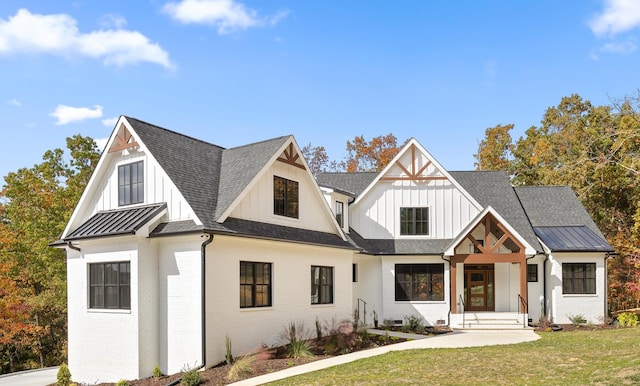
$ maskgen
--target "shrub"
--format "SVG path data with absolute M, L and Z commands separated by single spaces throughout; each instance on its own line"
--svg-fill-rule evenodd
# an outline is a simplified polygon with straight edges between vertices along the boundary
M 383 329 L 386 330 L 390 330 L 394 325 L 394 320 L 392 319 L 384 319 L 383 322 Z
M 60 367 L 58 372 L 57 373 L 57 380 L 56 385 L 59 386 L 69 386 L 71 383 L 71 374 L 69 369 L 67 365 L 63 363 Z
M 630 312 L 625 312 L 618 315 L 617 319 L 620 326 L 635 327 L 637 326 L 639 322 L 639 318 L 637 314 Z
M 566 315 L 574 326 L 579 326 L 586 323 L 587 321 L 584 316 L 580 314 L 575 314 L 577 315 Z
M 251 374 L 253 371 L 253 366 L 256 361 L 256 357 L 255 353 L 250 353 L 237 358 L 234 362 L 229 371 L 227 376 L 230 380 L 234 381 L 238 379 L 243 376 Z
M 163 375 L 159 367 L 159 365 L 156 365 L 153 370 L 153 378 L 157 380 L 158 379 Z
M 353 315 L 353 319 L 352 323 L 353 327 L 353 331 L 357 331 L 358 330 L 359 322 L 359 310 L 357 309 L 355 309 Z
M 233 363 L 232 349 L 231 340 L 228 334 L 225 337 L 225 360 L 228 366 L 229 365 Z
M 128 381 L 122 379 L 117 382 L 116 382 L 115 386 L 129 386 L 129 385 Z
M 304 340 L 305 331 L 302 326 L 298 327 L 295 322 L 291 321 L 287 330 L 287 337 L 289 342 L 288 347 L 288 356 L 294 358 L 308 357 L 312 356 L 311 349 L 310 345 L 308 341 Z
M 179 384 L 186 386 L 194 386 L 199 385 L 201 381 L 199 372 L 196 366 L 192 367 L 185 365 L 182 369 L 182 378 Z
M 408 326 L 409 331 L 422 333 L 423 332 L 425 327 L 424 320 L 421 316 L 415 315 L 407 315 L 404 318 L 403 328 L 405 325 Z M 403 330 L 404 332 L 404 327 Z
M 322 329 L 320 321 L 318 317 L 316 316 L 315 322 L 316 332 L 316 336 L 319 340 L 322 336 Z

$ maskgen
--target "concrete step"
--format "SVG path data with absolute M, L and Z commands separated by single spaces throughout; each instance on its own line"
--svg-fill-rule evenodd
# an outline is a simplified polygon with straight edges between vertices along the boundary
M 470 329 L 521 329 L 529 327 L 523 323 L 523 316 L 525 321 L 527 320 L 525 315 L 514 312 L 466 312 L 464 315 L 464 322 L 461 317 L 458 320 L 458 324 L 457 328 Z

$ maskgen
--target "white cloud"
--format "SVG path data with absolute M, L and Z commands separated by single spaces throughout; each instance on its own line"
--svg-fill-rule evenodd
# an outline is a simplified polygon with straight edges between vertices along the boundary
M 259 17 L 256 11 L 234 0 L 183 0 L 179 2 L 171 2 L 164 5 L 162 10 L 176 20 L 186 24 L 206 24 L 216 26 L 219 34 L 226 34 L 238 30 L 265 25 L 275 25 L 289 14 L 287 10 L 280 11 L 275 15 L 268 17 Z
M 602 14 L 598 15 L 588 23 L 593 33 L 598 36 L 602 36 L 607 35 L 611 36 L 634 29 L 640 26 L 640 1 L 634 0 L 605 0 L 605 8 Z
M 75 107 L 63 105 L 58 105 L 54 111 L 50 116 L 57 118 L 56 125 L 65 125 L 74 122 L 82 121 L 87 119 L 98 118 L 102 117 L 102 106 L 98 105 L 95 105 L 93 111 L 91 108 L 83 107 Z
M 103 151 L 109 139 L 108 137 L 106 138 L 100 138 L 94 139 L 99 150 L 99 151 Z
M 17 54 L 26 53 L 31 54 L 46 53 L 64 56 L 80 55 L 103 60 L 104 64 L 121 66 L 141 62 L 148 62 L 158 64 L 166 68 L 173 68 L 168 53 L 156 43 L 152 43 L 148 38 L 139 32 L 119 29 L 106 29 L 98 30 L 87 33 L 81 33 L 78 29 L 76 20 L 65 14 L 52 14 L 48 15 L 32 14 L 26 9 L 19 9 L 16 14 L 6 20 L 0 19 L 0 54 Z M 121 27 L 126 22 L 122 17 L 111 20 L 116 26 Z
M 122 16 L 117 14 L 106 14 L 101 17 L 100 23 L 103 27 L 108 28 L 112 27 L 116 29 L 120 29 L 126 25 L 127 23 L 126 19 Z
M 120 117 L 113 117 L 111 118 L 103 119 L 102 122 L 103 125 L 107 127 L 114 127 L 117 122 L 119 118 Z
M 633 52 L 638 48 L 634 41 L 630 40 L 620 43 L 608 43 L 601 47 L 601 52 L 620 54 L 629 54 Z
M 16 99 L 14 98 L 8 101 L 7 100 L 7 104 L 17 107 L 21 107 L 22 105 L 22 103 Z

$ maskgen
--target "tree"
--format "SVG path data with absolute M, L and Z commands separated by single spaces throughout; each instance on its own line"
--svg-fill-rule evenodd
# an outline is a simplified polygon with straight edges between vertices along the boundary
M 314 177 L 320 173 L 326 171 L 329 164 L 329 158 L 324 147 L 320 146 L 315 147 L 310 143 L 301 149 L 303 156 L 309 165 L 310 171 Z
M 508 170 L 510 166 L 510 158 L 513 145 L 510 133 L 514 126 L 513 124 L 503 125 L 500 124 L 492 128 L 485 129 L 485 138 L 479 143 L 478 153 L 473 156 L 476 160 L 475 165 L 477 170 Z
M 371 141 L 364 140 L 364 136 L 356 136 L 353 141 L 347 141 L 346 147 L 348 154 L 347 158 L 345 162 L 347 172 L 382 171 L 387 164 L 393 159 L 400 149 L 397 145 L 397 139 L 393 134 L 389 134 L 372 138 Z
M 4 271 L 8 273 L 0 284 L 0 300 L 19 312 L 1 315 L 4 324 L 12 333 L 12 345 L 0 339 L 0 355 L 9 362 L 10 370 L 60 364 L 65 355 L 66 333 L 66 259 L 63 251 L 49 247 L 61 234 L 99 158 L 97 147 L 93 139 L 78 135 L 66 139 L 71 158 L 69 163 L 65 162 L 65 152 L 60 149 L 49 150 L 44 154 L 42 163 L 10 173 L 5 178 L 5 184 L 0 194 L 0 255 Z M 4 373 L 5 365 L 4 359 L 1 364 Z

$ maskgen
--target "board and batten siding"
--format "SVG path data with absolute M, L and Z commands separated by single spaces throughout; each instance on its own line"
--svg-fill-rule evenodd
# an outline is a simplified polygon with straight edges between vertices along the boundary
M 419 237 L 440 239 L 455 238 L 459 233 L 480 211 L 467 199 L 457 187 L 447 180 L 436 180 L 423 182 L 407 181 L 379 181 L 361 201 L 350 206 L 350 214 L 351 224 L 364 238 L 393 238 L 400 237 L 400 207 L 429 207 L 430 223 L 430 235 Z
M 140 204 L 167 203 L 168 213 L 168 220 L 172 221 L 192 219 L 198 222 L 194 212 L 170 178 L 152 156 L 147 156 L 141 149 L 110 154 L 111 158 L 108 163 L 104 165 L 104 175 L 98 192 L 94 196 L 94 201 L 91 205 L 94 214 L 99 211 L 126 208 L 118 206 L 118 166 L 140 161 L 143 161 L 144 169 L 144 202 Z
M 333 233 L 337 232 L 331 221 L 331 215 L 328 209 L 327 204 L 309 173 L 305 170 L 276 161 L 268 169 L 258 180 L 231 213 L 230 217 L 318 231 Z M 273 184 L 274 176 L 280 177 L 298 182 L 299 196 L 299 214 L 298 219 L 274 214 L 274 189 Z

